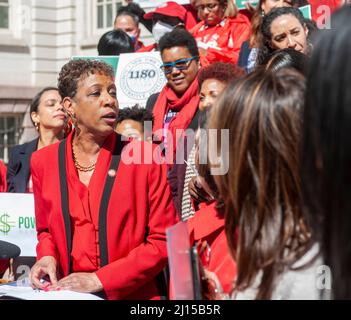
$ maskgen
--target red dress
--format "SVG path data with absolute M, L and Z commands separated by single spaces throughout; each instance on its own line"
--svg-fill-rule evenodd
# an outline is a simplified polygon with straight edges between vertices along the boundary
M 141 164 L 127 164 L 126 160 L 131 153 L 142 160 L 149 155 L 151 160 L 156 147 L 152 144 L 133 141 L 125 146 L 112 189 L 106 217 L 106 237 L 108 252 L 108 264 L 100 268 L 99 233 L 99 209 L 112 151 L 118 136 L 113 133 L 107 138 L 100 152 L 95 170 L 87 188 L 79 181 L 77 172 L 73 164 L 71 144 L 73 133 L 67 137 L 66 154 L 66 168 L 70 218 L 72 229 L 71 271 L 76 272 L 95 272 L 102 283 L 107 299 L 156 299 L 160 296 L 155 278 L 167 264 L 167 257 L 165 229 L 178 221 L 176 215 L 167 181 L 167 168 L 152 161 Z M 36 222 L 38 238 L 37 255 L 38 259 L 44 256 L 54 256 L 57 260 L 61 276 L 67 276 L 69 272 L 69 263 L 68 246 L 66 238 L 67 231 L 61 206 L 61 196 L 58 154 L 59 144 L 54 144 L 35 152 L 32 157 L 31 164 L 34 191 Z
M 214 27 L 206 26 L 203 21 L 196 25 L 191 31 L 199 46 L 200 47 L 208 47 L 206 57 L 210 64 L 217 61 L 226 62 L 237 64 L 242 43 L 248 39 L 250 34 L 250 24 L 249 19 L 244 15 L 240 13 L 234 18 L 226 18 Z

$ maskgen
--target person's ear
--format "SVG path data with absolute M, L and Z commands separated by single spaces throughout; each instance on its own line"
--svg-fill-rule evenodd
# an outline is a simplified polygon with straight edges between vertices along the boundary
M 62 102 L 63 107 L 65 111 L 71 118 L 75 113 L 75 104 L 72 98 L 68 97 L 65 97 Z
M 40 118 L 37 112 L 33 111 L 30 115 L 31 118 L 34 123 L 38 123 L 40 122 Z
M 309 31 L 309 30 L 306 24 L 304 24 L 303 28 L 304 26 L 304 30 L 306 37 L 308 37 Z

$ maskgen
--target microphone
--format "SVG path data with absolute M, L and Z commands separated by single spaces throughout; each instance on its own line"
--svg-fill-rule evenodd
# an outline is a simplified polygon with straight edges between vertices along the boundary
M 15 258 L 19 256 L 21 252 L 20 248 L 18 246 L 8 242 L 2 241 L 0 239 L 0 259 L 11 259 Z

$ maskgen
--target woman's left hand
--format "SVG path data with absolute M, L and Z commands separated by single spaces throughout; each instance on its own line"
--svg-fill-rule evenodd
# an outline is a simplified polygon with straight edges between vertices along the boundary
M 49 290 L 69 290 L 84 293 L 93 293 L 98 292 L 103 290 L 103 287 L 99 279 L 95 273 L 73 273 L 68 276 L 64 278 L 57 282 L 57 285 L 50 287 Z

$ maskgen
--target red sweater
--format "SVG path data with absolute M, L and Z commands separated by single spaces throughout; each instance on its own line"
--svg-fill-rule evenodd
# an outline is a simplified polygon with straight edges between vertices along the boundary
M 206 57 L 210 64 L 217 61 L 237 63 L 242 43 L 248 39 L 250 34 L 250 23 L 248 17 L 240 13 L 234 18 L 227 18 L 223 20 L 215 26 L 211 27 L 205 25 L 203 21 L 196 25 L 191 31 L 201 48 L 201 43 L 207 47 L 208 45 Z

